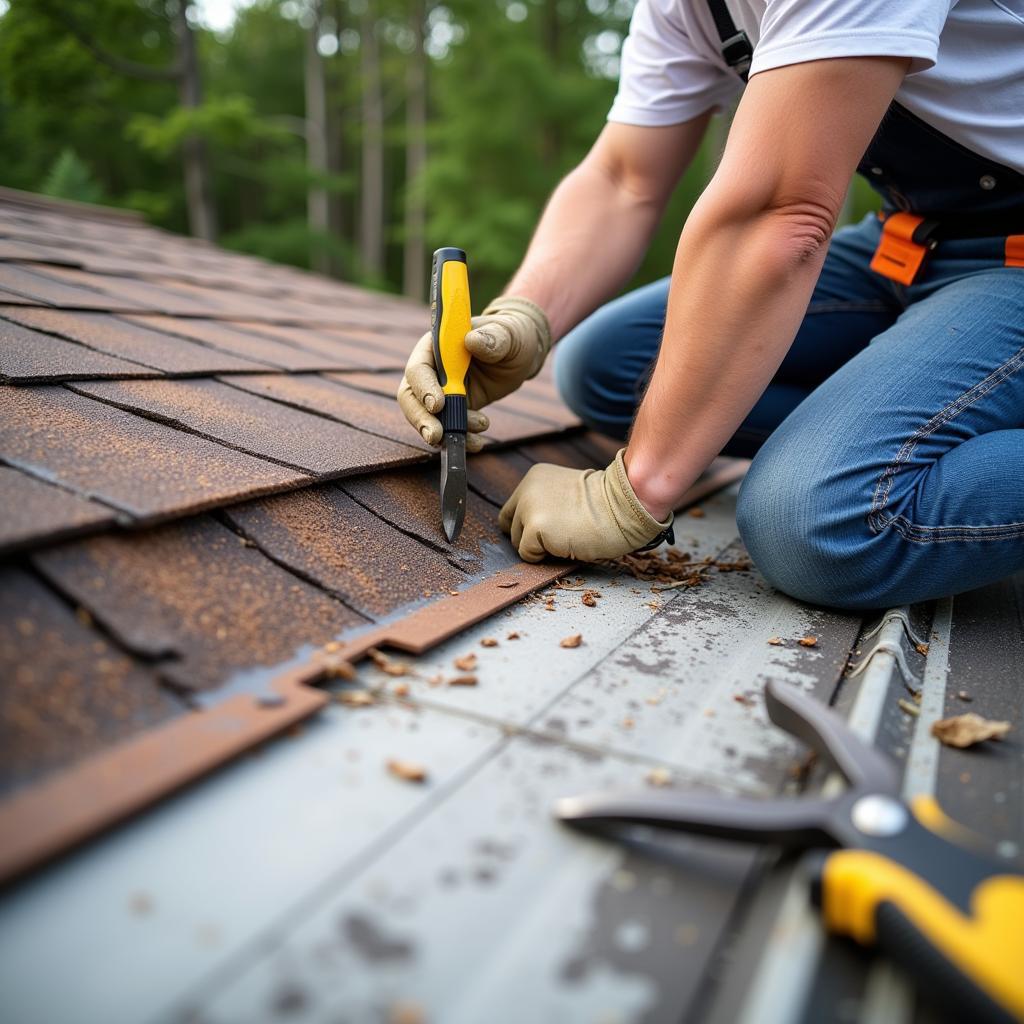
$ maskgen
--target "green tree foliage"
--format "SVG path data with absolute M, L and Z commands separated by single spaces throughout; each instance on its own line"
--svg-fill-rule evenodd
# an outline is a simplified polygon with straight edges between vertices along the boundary
M 174 81 L 125 73 L 124 63 L 166 71 L 177 58 L 171 3 L 159 0 L 0 0 L 0 184 L 139 208 L 160 225 L 183 232 L 187 224 L 181 157 L 182 140 L 199 135 L 207 142 L 221 242 L 233 248 L 304 266 L 315 252 L 330 253 L 331 263 L 347 277 L 398 290 L 402 283 L 405 202 L 416 194 L 426 199 L 426 248 L 458 244 L 470 252 L 476 300 L 481 303 L 500 289 L 520 258 L 548 195 L 562 175 L 580 159 L 600 130 L 615 92 L 619 52 L 633 4 L 624 0 L 428 0 L 425 45 L 428 58 L 426 167 L 418 181 L 406 181 L 408 70 L 414 37 L 409 23 L 415 0 L 321 0 L 318 47 L 325 64 L 330 171 L 316 176 L 307 171 L 304 73 L 313 0 L 260 0 L 241 6 L 230 30 L 217 35 L 195 24 L 205 99 L 198 109 L 183 109 Z M 637 281 L 667 274 L 682 221 L 713 169 L 725 132 L 719 120 L 693 166 L 681 184 Z M 381 231 L 385 244 L 383 275 L 362 273 L 359 256 L 361 167 L 382 167 Z M 383 132 L 380 159 L 364 164 L 362 32 L 376 38 Z M 310 232 L 306 210 L 310 185 L 326 187 L 331 201 L 331 231 Z M 853 210 L 871 206 L 865 193 L 854 193 Z
M 103 198 L 102 192 L 87 166 L 71 148 L 65 148 L 57 158 L 39 190 L 46 195 L 88 203 L 101 203 Z

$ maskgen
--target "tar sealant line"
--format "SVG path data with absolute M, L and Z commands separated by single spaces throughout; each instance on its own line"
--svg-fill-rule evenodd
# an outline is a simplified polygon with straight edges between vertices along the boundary
M 903 797 L 908 800 L 921 795 L 932 796 L 935 791 L 941 743 L 931 735 L 931 726 L 942 717 L 944 711 L 953 605 L 953 598 L 947 598 L 936 605 L 923 680 L 919 713 L 907 760 L 903 786 Z
M 808 880 L 798 866 L 792 873 L 762 960 L 755 975 L 738 1019 L 739 1024 L 791 1024 L 800 1020 L 824 946 L 824 933 L 819 911 L 811 904 Z M 865 657 L 861 681 L 847 723 L 858 737 L 868 743 L 874 744 L 897 659 L 893 651 L 900 644 L 904 629 L 904 619 L 893 610 L 884 615 L 875 646 Z M 838 773 L 830 773 L 822 788 L 822 796 L 835 796 L 845 785 Z

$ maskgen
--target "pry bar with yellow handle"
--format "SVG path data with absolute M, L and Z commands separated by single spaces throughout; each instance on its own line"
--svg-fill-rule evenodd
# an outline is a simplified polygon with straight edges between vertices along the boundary
M 465 336 L 471 328 L 471 308 L 466 253 L 453 247 L 444 247 L 434 251 L 430 291 L 433 347 L 438 378 L 444 394 L 444 404 L 439 414 L 442 428 L 440 492 L 442 525 L 446 538 L 453 544 L 458 537 L 464 520 L 467 495 L 466 438 L 468 419 L 468 395 L 467 390 L 470 356 L 465 344 Z

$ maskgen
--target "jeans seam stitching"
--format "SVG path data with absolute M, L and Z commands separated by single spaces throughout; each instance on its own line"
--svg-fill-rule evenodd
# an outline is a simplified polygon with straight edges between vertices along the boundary
M 988 526 L 951 525 L 947 526 L 933 527 L 914 523 L 902 515 L 879 514 L 877 518 L 882 523 L 877 532 L 891 525 L 905 539 L 918 543 L 938 543 L 954 541 L 998 541 L 1015 539 L 1024 536 L 1024 522 L 1017 523 L 995 524 Z
M 893 482 L 902 465 L 909 460 L 918 443 L 990 392 L 1004 381 L 1024 363 L 1024 348 L 1021 348 L 982 380 L 949 403 L 907 439 L 897 452 L 895 457 L 883 470 L 877 481 L 868 520 L 884 519 L 879 513 L 886 507 Z M 884 522 L 879 528 L 871 521 L 872 528 L 878 533 L 889 523 Z M 890 517 L 890 523 L 897 517 Z

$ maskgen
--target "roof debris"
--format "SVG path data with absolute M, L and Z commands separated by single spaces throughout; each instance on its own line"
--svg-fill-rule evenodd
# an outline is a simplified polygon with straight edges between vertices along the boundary
M 383 672 L 388 675 L 398 677 L 409 674 L 409 666 L 404 662 L 398 661 L 391 658 L 376 648 L 370 648 L 367 652 L 367 654 L 376 666 Z
M 563 638 L 560 642 L 560 647 L 565 648 L 578 648 L 582 643 L 583 638 L 581 633 L 576 633 Z
M 376 703 L 375 697 L 370 691 L 364 690 L 342 690 L 336 696 L 336 700 L 343 705 L 350 707 L 363 707 L 370 706 Z
M 411 761 L 400 759 L 389 759 L 386 764 L 387 771 L 397 778 L 406 781 L 420 783 L 425 782 L 428 776 L 427 769 L 422 765 Z
M 919 717 L 920 713 L 920 709 L 918 705 L 901 697 L 897 702 L 899 708 L 912 717 Z
M 945 745 L 958 748 L 966 748 L 989 739 L 1000 740 L 1010 731 L 1011 723 L 1007 721 L 990 720 L 972 712 L 937 721 L 932 725 L 931 734 Z

